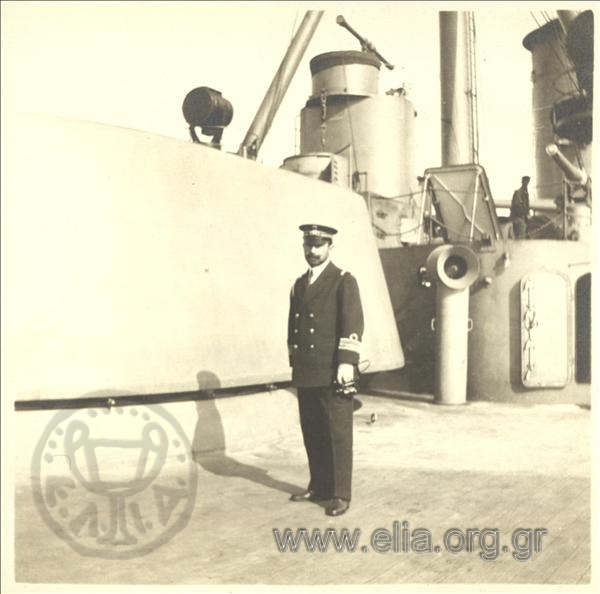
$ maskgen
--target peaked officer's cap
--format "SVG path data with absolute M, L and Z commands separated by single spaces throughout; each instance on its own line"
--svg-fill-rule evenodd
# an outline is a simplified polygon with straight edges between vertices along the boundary
M 332 241 L 333 237 L 337 232 L 337 229 L 331 227 L 317 224 L 302 224 L 299 228 L 303 233 L 304 242 L 313 245 L 321 245 L 327 240 Z

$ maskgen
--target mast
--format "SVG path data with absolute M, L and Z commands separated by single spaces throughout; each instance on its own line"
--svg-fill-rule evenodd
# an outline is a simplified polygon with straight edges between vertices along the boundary
M 440 52 L 442 158 L 442 166 L 478 163 L 478 126 L 476 96 L 475 31 L 474 17 L 472 12 L 441 11 L 439 15 Z
M 475 18 L 473 12 L 467 12 L 466 17 L 468 22 L 467 41 L 469 60 L 468 85 L 468 97 L 471 122 L 470 129 L 473 151 L 473 163 L 479 164 L 479 139 L 478 116 L 477 93 L 476 58 L 476 37 Z
M 293 39 L 253 120 L 239 149 L 238 154 L 251 159 L 256 159 L 259 150 L 270 128 L 274 118 L 302 58 L 312 38 L 324 11 L 307 11 Z

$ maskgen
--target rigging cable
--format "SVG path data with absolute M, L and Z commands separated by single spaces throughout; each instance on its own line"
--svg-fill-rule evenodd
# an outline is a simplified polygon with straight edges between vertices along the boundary
M 565 54 L 561 55 L 557 50 L 553 43 L 549 43 L 550 50 L 563 70 L 560 74 L 563 75 L 567 75 L 570 81 L 580 94 L 581 90 L 576 79 L 573 74 L 573 69 L 568 59 Z M 539 29 L 543 26 L 540 23 L 536 18 L 532 10 L 530 14 Z M 556 40 L 564 50 L 564 40 L 560 37 Z M 558 93 L 563 94 L 564 92 L 560 91 L 554 87 L 557 81 L 553 81 L 553 87 Z M 545 24 L 551 23 L 553 20 L 547 20 Z M 547 19 L 549 17 L 543 17 Z

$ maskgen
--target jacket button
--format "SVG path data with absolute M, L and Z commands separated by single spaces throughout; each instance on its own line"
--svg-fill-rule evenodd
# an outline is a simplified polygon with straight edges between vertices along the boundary
M 313 313 L 309 313 L 309 318 L 313 318 L 315 317 Z
M 315 330 L 314 328 L 310 328 L 309 331 L 312 335 L 315 331 Z
M 295 313 L 295 318 L 299 318 L 300 316 L 300 314 L 299 313 Z
M 310 344 L 310 349 L 314 349 L 315 347 L 315 345 L 314 344 Z
M 298 329 L 294 329 L 294 333 L 297 334 L 298 333 Z
M 298 345 L 297 344 L 293 344 L 293 347 L 294 349 L 298 349 Z

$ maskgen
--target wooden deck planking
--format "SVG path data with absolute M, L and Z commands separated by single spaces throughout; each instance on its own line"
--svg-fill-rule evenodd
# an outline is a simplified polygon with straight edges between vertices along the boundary
M 525 420 L 533 425 L 548 423 L 542 438 L 533 431 L 511 447 L 510 441 L 525 423 L 520 410 L 502 409 L 502 423 L 497 428 L 475 408 L 459 412 L 444 411 L 437 407 L 410 407 L 392 400 L 374 400 L 357 420 L 357 450 L 351 511 L 339 518 L 327 518 L 321 505 L 288 502 L 289 493 L 305 487 L 307 475 L 304 453 L 295 436 L 274 445 L 263 444 L 253 450 L 200 459 L 198 499 L 188 526 L 168 543 L 147 556 L 122 563 L 79 556 L 47 529 L 37 514 L 25 488 L 19 494 L 17 505 L 17 577 L 22 581 L 40 582 L 168 584 L 298 584 L 516 583 L 576 583 L 589 575 L 590 504 L 584 445 L 589 427 L 589 415 L 576 411 L 564 418 L 546 408 Z M 525 563 L 517 563 L 509 553 L 488 564 L 480 559 L 477 547 L 474 553 L 417 555 L 413 553 L 336 552 L 331 545 L 327 552 L 278 552 L 272 529 L 343 527 L 362 530 L 360 545 L 371 547 L 369 540 L 373 529 L 383 527 L 391 531 L 395 521 L 409 520 L 412 529 L 422 527 L 431 530 L 434 544 L 439 544 L 447 528 L 499 528 L 503 544 L 516 527 L 544 527 L 550 531 L 543 552 Z M 527 444 L 543 449 L 552 437 L 553 443 L 532 462 L 521 461 L 521 472 L 512 472 L 510 464 L 498 465 L 499 453 L 487 450 L 496 443 L 513 453 Z M 454 433 L 459 429 L 475 439 L 486 423 L 493 434 L 486 446 L 464 458 Z M 378 429 L 362 424 L 372 409 L 383 411 Z M 439 459 L 434 438 L 458 449 Z M 562 444 L 568 444 L 579 461 L 572 470 Z M 427 437 L 420 443 L 414 439 L 425 426 Z M 389 436 L 401 433 L 402 450 Z M 551 430 L 559 425 L 566 428 L 559 436 Z M 43 541 L 43 548 L 30 546 Z

